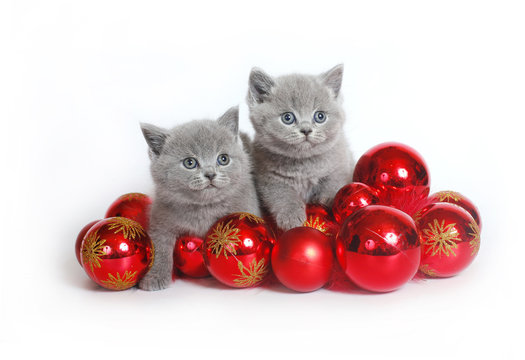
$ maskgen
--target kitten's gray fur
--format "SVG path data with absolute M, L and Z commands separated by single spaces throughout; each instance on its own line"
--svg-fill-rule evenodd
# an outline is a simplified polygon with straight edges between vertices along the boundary
M 155 247 L 155 257 L 153 265 L 149 271 L 139 283 L 139 288 L 147 290 L 159 290 L 169 286 L 172 278 L 173 256 L 174 243 L 177 237 L 186 234 L 191 234 L 203 238 L 210 227 L 221 217 L 236 212 L 247 212 L 261 216 L 256 192 L 251 173 L 251 164 L 249 156 L 245 151 L 238 130 L 238 106 L 230 109 L 216 121 L 208 120 L 196 120 L 176 127 L 169 131 L 149 124 L 141 124 L 143 134 L 149 146 L 149 154 L 151 161 L 151 172 L 155 186 L 155 195 L 151 210 L 149 234 Z M 199 164 L 195 169 L 184 168 L 183 160 L 189 157 L 196 158 Z M 217 159 L 220 154 L 228 154 L 230 158 L 229 164 L 225 166 L 218 165 Z
M 339 65 L 318 76 L 294 74 L 274 78 L 257 68 L 252 69 L 249 79 L 249 89 L 247 97 L 251 121 L 255 129 L 255 136 L 251 151 L 255 169 L 255 181 L 262 205 L 275 219 L 278 226 L 285 230 L 302 225 L 306 219 L 305 203 L 318 203 L 331 206 L 335 195 L 340 188 L 351 181 L 354 162 L 343 133 L 343 127 L 345 116 L 341 103 L 340 91 L 342 82 L 343 65 Z M 293 111 L 297 121 L 291 125 L 284 124 L 281 119 L 281 114 Z M 319 124 L 313 120 L 315 111 L 323 111 L 326 116 L 325 123 Z

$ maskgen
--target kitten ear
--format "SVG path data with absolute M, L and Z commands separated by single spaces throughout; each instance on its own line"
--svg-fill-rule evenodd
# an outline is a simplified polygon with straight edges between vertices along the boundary
M 343 64 L 339 64 L 334 67 L 328 71 L 320 75 L 320 78 L 324 84 L 328 87 L 334 91 L 335 97 L 338 97 L 341 88 L 344 66 Z
M 147 143 L 152 153 L 159 156 L 164 144 L 167 137 L 167 131 L 159 127 L 150 124 L 144 123 L 140 123 L 141 129 Z
M 272 77 L 264 72 L 262 69 L 254 67 L 251 71 L 249 78 L 249 90 L 247 98 L 249 104 L 252 105 L 258 103 L 262 103 L 269 94 L 271 90 L 275 83 Z
M 232 132 L 235 136 L 237 136 L 239 131 L 239 108 L 238 106 L 234 106 L 227 110 L 217 121 L 219 125 L 226 128 Z

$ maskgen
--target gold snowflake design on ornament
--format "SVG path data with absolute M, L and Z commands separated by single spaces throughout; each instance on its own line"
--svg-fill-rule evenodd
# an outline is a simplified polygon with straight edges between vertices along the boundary
M 122 277 L 117 271 L 116 276 L 110 273 L 108 275 L 108 279 L 104 281 L 101 281 L 106 287 L 115 290 L 124 290 L 129 288 L 135 285 L 136 279 L 137 271 L 134 272 L 126 271 Z
M 438 198 L 439 202 L 446 202 L 451 200 L 457 202 L 461 200 L 462 200 L 462 198 L 461 194 L 458 193 L 453 191 L 441 191 L 436 194 Z
M 445 225 L 445 219 L 441 223 L 436 219 L 434 219 L 433 224 L 429 223 L 427 228 L 423 230 L 423 244 L 428 247 L 425 253 L 427 254 L 432 251 L 431 256 L 438 254 L 441 258 L 441 254 L 448 256 L 451 254 L 455 256 L 456 255 L 453 250 L 459 246 L 456 244 L 462 240 L 458 237 L 459 233 L 455 227 L 455 223 Z
M 93 272 L 94 267 L 99 268 L 101 267 L 102 256 L 106 255 L 104 248 L 105 240 L 100 238 L 97 229 L 96 231 L 89 233 L 85 239 L 84 239 L 81 251 L 82 253 L 82 261 L 83 265 L 88 264 L 92 272 Z
M 121 201 L 128 201 L 139 200 L 143 199 L 147 197 L 145 194 L 139 193 L 131 193 L 123 195 L 118 199 Z
M 472 250 L 471 255 L 471 256 L 475 256 L 479 251 L 480 245 L 480 230 L 478 225 L 476 222 L 472 222 L 468 224 L 472 232 L 467 234 L 469 235 L 473 237 L 473 238 L 469 243 L 470 246 Z
M 146 236 L 145 232 L 141 225 L 135 221 L 124 217 L 114 217 L 116 218 L 111 218 L 109 223 L 108 230 L 116 230 L 112 233 L 116 234 L 122 232 L 125 239 L 130 239 L 134 240 L 138 236 Z
M 431 269 L 429 265 L 428 264 L 424 264 L 419 268 L 419 272 L 420 271 L 424 274 L 431 277 L 438 277 L 438 273 L 435 270 Z
M 425 209 L 421 209 L 417 211 L 413 216 L 413 220 L 416 222 L 419 222 L 417 221 L 421 220 L 423 211 Z
M 245 218 L 246 218 L 250 221 L 258 224 L 262 224 L 265 223 L 264 219 L 250 213 L 244 212 L 238 212 L 240 213 L 235 213 L 239 215 L 239 219 L 242 220 Z
M 265 259 L 263 258 L 258 262 L 254 258 L 247 269 L 240 260 L 238 263 L 238 267 L 240 271 L 241 275 L 234 275 L 238 278 L 232 281 L 239 287 L 249 287 L 261 282 L 268 271 L 268 268 L 265 263 Z
M 329 236 L 332 234 L 328 233 L 328 228 L 325 221 L 323 221 L 318 217 L 310 216 L 303 224 L 303 226 L 310 227 L 318 230 L 324 233 L 325 235 Z
M 209 241 L 208 246 L 211 250 L 213 254 L 215 254 L 217 258 L 222 254 L 228 259 L 228 253 L 231 255 L 237 255 L 237 252 L 235 248 L 241 241 L 238 236 L 240 229 L 236 228 L 231 225 L 232 221 L 231 219 L 229 222 L 225 224 L 221 222 L 215 226 L 212 233 L 208 237 Z

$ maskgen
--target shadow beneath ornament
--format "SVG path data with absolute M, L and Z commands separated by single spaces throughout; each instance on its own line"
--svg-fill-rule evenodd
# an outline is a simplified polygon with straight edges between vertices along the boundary
M 271 272 L 259 287 L 263 289 L 266 289 L 275 292 L 289 294 L 302 294 L 301 292 L 297 292 L 293 290 L 287 288 L 283 285 L 282 285 L 273 272 Z
M 221 290 L 236 289 L 236 288 L 229 287 L 221 283 L 215 279 L 211 276 L 199 278 L 195 278 L 180 274 L 176 276 L 176 281 L 180 281 L 187 282 L 193 285 L 209 288 Z
M 89 278 L 75 258 L 71 257 L 61 263 L 62 272 L 61 270 L 62 278 L 63 282 L 73 287 L 91 291 L 108 292 L 114 292 L 100 286 Z

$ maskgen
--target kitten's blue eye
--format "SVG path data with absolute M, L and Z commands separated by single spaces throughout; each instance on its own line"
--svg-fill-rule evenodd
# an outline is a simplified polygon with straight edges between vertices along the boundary
M 196 159 L 192 157 L 189 157 L 183 160 L 183 162 L 184 167 L 185 167 L 188 169 L 193 169 L 197 167 L 198 166 L 198 162 Z
M 218 156 L 217 161 L 218 165 L 224 166 L 229 164 L 230 160 L 229 156 L 226 154 L 222 154 Z
M 289 125 L 293 124 L 294 123 L 296 119 L 295 115 L 291 112 L 286 112 L 281 115 L 281 119 L 284 124 Z
M 326 120 L 326 114 L 322 111 L 316 111 L 314 115 L 314 121 L 318 123 L 324 123 Z

